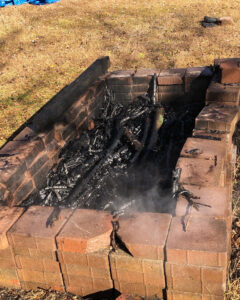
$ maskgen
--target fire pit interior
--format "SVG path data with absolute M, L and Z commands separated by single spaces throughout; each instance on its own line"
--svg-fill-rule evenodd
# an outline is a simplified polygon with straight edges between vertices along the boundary
M 0 150 L 0 254 L 4 262 L 0 261 L 0 285 L 12 287 L 33 288 L 40 287 L 66 291 L 84 296 L 106 290 L 111 290 L 133 295 L 139 295 L 148 299 L 223 299 L 226 286 L 227 269 L 230 252 L 231 208 L 232 177 L 236 156 L 236 147 L 231 140 L 239 117 L 239 59 L 215 60 L 213 66 L 166 70 L 135 70 L 108 72 L 109 58 L 104 56 L 94 63 L 70 85 L 59 93 L 10 137 L 8 141 Z
M 204 106 L 204 99 L 190 99 L 191 103 L 183 103 L 182 98 L 177 97 L 167 103 L 157 102 L 157 76 L 152 77 L 148 89 L 130 103 L 124 103 L 118 102 L 112 90 L 106 87 L 104 91 L 103 101 L 92 117 L 86 120 L 82 127 L 80 137 L 68 143 L 62 150 L 59 156 L 59 163 L 52 168 L 48 175 L 47 186 L 40 190 L 38 197 L 32 196 L 21 204 L 24 206 L 37 205 L 96 209 L 109 211 L 119 214 L 129 211 L 145 211 L 174 213 L 175 205 L 172 195 L 172 174 L 181 150 L 187 138 L 192 135 L 196 117 Z

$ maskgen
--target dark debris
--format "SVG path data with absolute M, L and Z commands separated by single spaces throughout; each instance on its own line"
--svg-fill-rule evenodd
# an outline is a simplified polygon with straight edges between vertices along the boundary
M 154 104 L 150 96 L 139 97 L 136 101 L 125 106 L 115 102 L 114 95 L 107 89 L 105 99 L 97 115 L 91 122 L 91 130 L 84 130 L 79 139 L 70 142 L 61 152 L 58 165 L 53 167 L 47 177 L 47 186 L 40 191 L 38 198 L 29 198 L 24 202 L 23 206 L 37 205 L 79 208 L 103 209 L 111 211 L 138 210 L 167 212 L 172 210 L 173 204 L 171 199 L 172 171 L 175 167 L 181 149 L 187 137 L 191 136 L 196 116 L 203 107 L 203 103 L 194 103 L 184 104 L 180 102 L 164 106 L 160 109 L 159 104 Z

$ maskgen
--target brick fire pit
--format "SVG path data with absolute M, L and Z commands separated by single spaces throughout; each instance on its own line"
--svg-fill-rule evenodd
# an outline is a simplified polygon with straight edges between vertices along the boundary
M 0 286 L 28 289 L 33 289 L 39 287 L 69 292 L 83 296 L 114 288 L 122 293 L 141 296 L 148 298 L 212 300 L 224 299 L 230 252 L 232 176 L 236 157 L 236 148 L 231 141 L 239 115 L 240 84 L 238 80 L 240 59 L 215 60 L 213 72 L 206 72 L 210 68 L 201 67 L 158 71 L 154 70 L 123 71 L 107 72 L 109 65 L 109 57 L 99 59 L 93 64 L 69 86 L 65 88 L 50 101 L 15 133 L 0 150 L 0 232 Z M 158 77 L 158 87 L 157 100 L 162 102 L 179 101 L 186 103 L 204 101 L 205 105 L 196 119 L 192 136 L 186 140 L 175 168 L 182 171 L 178 182 L 198 198 L 199 210 L 194 209 L 180 192 L 177 198 L 175 214 L 147 212 L 126 213 L 118 218 L 119 226 L 118 234 L 128 251 L 119 250 L 115 251 L 110 247 L 110 240 L 113 230 L 112 222 L 113 218 L 110 212 L 87 209 L 61 209 L 58 218 L 54 221 L 53 226 L 46 227 L 46 222 L 53 211 L 54 207 L 32 206 L 27 209 L 20 207 L 22 202 L 45 186 L 47 174 L 53 165 L 57 163 L 59 154 L 64 145 L 80 135 L 85 124 L 98 108 L 104 95 L 103 91 L 106 86 L 114 92 L 116 101 L 122 102 L 131 101 L 146 92 L 155 72 Z M 237 81 L 230 71 L 232 65 Z

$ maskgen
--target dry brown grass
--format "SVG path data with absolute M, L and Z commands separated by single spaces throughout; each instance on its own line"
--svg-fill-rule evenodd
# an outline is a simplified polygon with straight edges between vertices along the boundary
M 112 63 L 112 69 L 124 69 L 138 67 L 155 67 L 159 68 L 180 67 L 211 64 L 214 58 L 238 56 L 240 51 L 239 39 L 240 33 L 240 23 L 239 14 L 240 0 L 229 1 L 223 0 L 170 0 L 166 1 L 153 0 L 149 1 L 143 0 L 134 1 L 124 0 L 94 0 L 90 1 L 82 0 L 62 0 L 58 3 L 47 6 L 36 6 L 26 5 L 0 8 L 0 109 L 0 146 L 5 141 L 7 137 L 59 90 L 71 81 L 99 56 L 104 55 L 110 55 Z M 204 15 L 217 16 L 231 15 L 235 22 L 233 26 L 216 27 L 211 29 L 204 29 L 198 24 Z
M 155 67 L 159 69 L 177 67 L 183 67 L 212 64 L 214 58 L 239 56 L 240 50 L 240 17 L 239 19 L 240 0 L 170 0 L 166 1 L 162 0 L 119 0 L 62 0 L 58 3 L 47 6 L 35 6 L 27 5 L 7 7 L 0 9 L 0 136 L 0 146 L 5 142 L 6 138 L 58 91 L 71 81 L 98 57 L 102 55 L 109 55 L 112 63 L 111 70 L 139 67 Z M 204 29 L 198 24 L 204 15 L 220 17 L 230 15 L 234 20 L 234 25 L 216 27 L 211 29 Z M 229 285 L 228 299 L 239 300 L 239 279 L 233 279 Z M 240 215 L 239 209 L 240 195 L 235 193 L 234 208 L 235 215 Z
M 240 122 L 238 122 L 233 138 L 234 142 L 237 146 L 238 150 L 238 155 L 236 163 L 236 167 L 234 177 L 233 196 L 232 194 L 233 206 L 233 212 L 232 235 L 232 252 L 229 272 L 228 289 L 226 295 L 228 300 L 240 300 Z

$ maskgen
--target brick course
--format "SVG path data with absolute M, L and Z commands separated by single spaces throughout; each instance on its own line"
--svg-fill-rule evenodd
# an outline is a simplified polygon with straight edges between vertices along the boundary
M 112 229 L 111 220 L 111 216 L 109 213 L 100 211 L 76 209 L 72 216 L 57 238 L 58 249 L 63 251 L 85 253 L 92 252 L 109 247 L 110 237 L 109 239 Z
M 233 133 L 234 130 L 238 119 L 238 109 L 234 107 L 225 107 L 221 105 L 216 105 L 210 104 L 212 105 L 205 106 L 200 113 L 196 119 L 195 125 L 195 129 L 203 129 L 216 130 L 225 132 L 229 132 Z
M 184 232 L 181 217 L 174 217 L 172 220 L 166 245 L 166 254 L 168 262 L 203 266 L 218 267 L 227 267 L 227 250 L 228 240 L 226 224 L 225 220 L 216 219 L 212 217 L 207 217 L 203 218 L 199 217 L 191 216 L 188 222 L 186 232 Z
M 220 63 L 221 75 L 221 83 L 226 83 L 224 84 L 233 83 L 240 83 L 240 58 L 233 61 L 228 61 L 222 62 Z
M 126 294 L 137 294 L 144 297 L 163 297 L 163 290 L 167 284 L 168 299 L 186 299 L 217 300 L 222 299 L 225 288 L 227 264 L 229 256 L 231 209 L 230 205 L 233 164 L 235 159 L 232 137 L 239 115 L 239 96 L 240 90 L 238 84 L 225 85 L 220 83 L 209 68 L 190 68 L 159 71 L 154 70 L 116 71 L 102 78 L 84 91 L 54 124 L 40 132 L 36 133 L 30 123 L 12 137 L 10 142 L 0 149 L 0 154 L 14 154 L 14 156 L 0 157 L 0 200 L 11 205 L 20 204 L 32 191 L 36 191 L 45 184 L 44 178 L 66 142 L 76 137 L 81 131 L 80 127 L 88 118 L 93 117 L 103 98 L 103 90 L 106 85 L 115 92 L 116 100 L 124 102 L 132 101 L 137 96 L 146 93 L 155 72 L 158 77 L 158 91 L 157 98 L 161 101 L 176 101 L 184 103 L 191 101 L 203 101 L 207 90 L 207 104 L 196 119 L 196 124 L 193 134 L 194 138 L 188 138 L 183 148 L 177 166 L 182 168 L 180 182 L 190 191 L 201 198 L 196 201 L 211 205 L 211 208 L 201 206 L 198 212 L 191 208 L 187 217 L 182 218 L 186 211 L 186 201 L 181 195 L 177 201 L 176 217 L 164 214 L 145 213 L 128 215 L 119 218 L 120 227 L 118 235 L 133 256 L 117 250 L 114 254 L 110 249 L 111 217 L 109 213 L 86 210 L 62 210 L 59 218 L 52 228 L 46 228 L 46 220 L 54 208 L 31 207 L 23 215 L 23 210 L 15 217 L 8 217 L 11 222 L 6 225 L 0 215 L 0 230 L 3 223 L 6 227 L 1 234 L 0 246 L 0 285 L 28 288 L 35 288 L 39 286 L 77 293 L 83 296 L 113 287 Z M 222 80 L 229 80 L 234 73 L 224 73 L 223 67 Z M 227 62 L 224 60 L 217 63 L 223 66 Z M 196 154 L 190 152 L 194 149 L 198 149 Z M 183 229 L 184 221 L 186 226 L 186 233 Z M 9 210 L 6 216 L 11 215 Z
M 195 158 L 184 158 L 180 157 L 177 163 L 177 168 L 181 168 L 182 170 L 180 178 L 180 183 L 189 185 L 204 186 L 219 186 L 220 184 L 220 177 L 222 169 L 223 165 L 222 167 L 221 161 L 216 165 L 215 166 L 214 160 L 207 160 Z
M 171 216 L 167 214 L 143 213 L 133 213 L 135 214 L 126 215 L 119 218 L 120 229 L 119 229 L 118 233 L 120 237 L 130 252 L 134 257 L 140 257 L 152 259 L 157 259 L 164 260 L 164 251 L 163 251 L 171 219 Z M 149 236 L 149 230 L 152 233 Z

